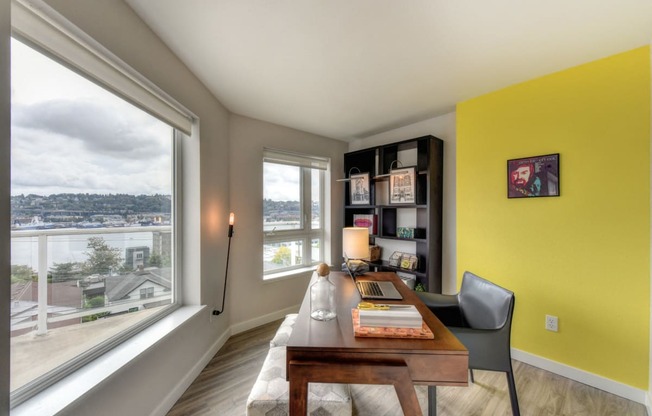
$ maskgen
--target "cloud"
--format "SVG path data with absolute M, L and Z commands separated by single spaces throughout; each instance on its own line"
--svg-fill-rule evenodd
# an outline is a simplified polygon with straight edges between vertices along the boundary
M 170 194 L 172 177 L 172 128 L 97 84 L 59 64 L 18 41 L 12 39 L 12 125 L 11 150 L 12 194 L 28 193 L 47 194 L 66 192 L 87 193 Z
M 161 129 L 155 126 L 162 124 L 149 116 L 142 117 L 142 111 L 134 108 L 131 112 L 117 110 L 109 106 L 86 100 L 69 100 L 62 99 L 46 101 L 27 105 L 13 104 L 12 109 L 12 126 L 65 136 L 80 141 L 86 150 L 92 153 L 122 159 L 150 159 L 169 154 L 169 142 L 165 143 L 157 134 Z
M 12 194 L 28 193 L 45 194 L 68 192 L 148 194 L 158 193 L 171 194 L 171 128 L 163 128 L 164 137 L 156 136 L 157 129 L 136 120 L 131 124 L 120 121 L 130 118 L 99 110 L 99 114 L 110 118 L 106 121 L 87 110 L 92 109 L 97 110 L 97 106 L 66 105 L 62 106 L 42 105 L 14 106 L 12 117 Z M 144 134 L 137 134 L 132 130 L 142 128 Z
M 300 168 L 292 166 L 268 163 L 264 163 L 264 198 L 276 201 L 300 201 Z

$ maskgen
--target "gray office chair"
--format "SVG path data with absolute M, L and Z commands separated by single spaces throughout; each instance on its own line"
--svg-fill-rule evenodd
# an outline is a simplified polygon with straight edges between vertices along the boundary
M 494 284 L 467 271 L 464 275 L 460 292 L 455 295 L 446 295 L 423 292 L 416 292 L 419 297 L 448 328 L 467 348 L 469 352 L 469 367 L 471 371 L 471 380 L 474 381 L 473 374 L 474 369 L 506 372 L 513 415 L 520 416 L 516 389 L 511 361 L 510 342 L 511 324 L 515 301 L 514 293 Z

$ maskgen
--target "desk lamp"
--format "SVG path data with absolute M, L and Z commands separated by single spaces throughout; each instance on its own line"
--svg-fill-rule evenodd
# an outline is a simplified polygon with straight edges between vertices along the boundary
M 367 227 L 345 227 L 343 230 L 343 251 L 345 258 L 346 267 L 350 270 L 353 275 L 357 274 L 361 274 L 368 270 L 367 264 L 361 260 L 369 258 L 369 231 Z

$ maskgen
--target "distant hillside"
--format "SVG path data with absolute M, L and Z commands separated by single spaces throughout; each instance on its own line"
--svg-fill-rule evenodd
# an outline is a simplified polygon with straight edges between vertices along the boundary
M 47 196 L 30 194 L 11 196 L 11 208 L 12 216 L 38 216 L 45 217 L 55 215 L 62 215 L 74 213 L 84 216 L 97 215 L 118 215 L 122 216 L 145 213 L 154 213 L 169 214 L 171 210 L 171 195 L 165 195 L 92 194 L 54 194 Z

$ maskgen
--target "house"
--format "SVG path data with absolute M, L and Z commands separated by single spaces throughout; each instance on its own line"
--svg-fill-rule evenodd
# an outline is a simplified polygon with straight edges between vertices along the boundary
M 105 279 L 105 298 L 108 305 L 118 305 L 122 303 L 129 303 L 139 299 L 150 299 L 153 301 L 143 304 L 143 308 L 147 308 L 170 303 L 170 292 L 171 288 L 170 279 L 170 267 L 166 268 L 147 268 L 143 270 L 136 271 L 123 276 L 110 276 Z M 129 311 L 128 307 L 125 311 L 116 311 L 117 313 Z
M 150 250 L 146 245 L 141 247 L 130 247 L 125 250 L 126 254 L 125 265 L 128 269 L 133 270 L 144 267 L 144 266 L 149 264 Z
M 260 280 L 262 251 L 260 194 L 262 173 L 260 163 L 263 146 L 330 157 L 332 173 L 342 172 L 342 153 L 429 133 L 446 141 L 444 206 L 445 276 L 444 290 L 452 293 L 463 270 L 470 269 L 514 290 L 518 296 L 513 339 L 514 357 L 650 405 L 650 80 L 650 42 L 594 59 L 570 68 L 549 70 L 538 77 L 496 89 L 458 103 L 457 109 L 401 127 L 392 126 L 350 143 L 241 115 L 227 110 L 124 1 L 109 0 L 88 2 L 51 0 L 47 3 L 200 117 L 201 143 L 195 137 L 183 144 L 189 168 L 184 177 L 184 256 L 183 308 L 162 325 L 174 322 L 175 330 L 163 333 L 157 325 L 144 331 L 147 338 L 156 340 L 125 361 L 119 361 L 128 346 L 117 347 L 110 357 L 112 376 L 93 371 L 94 383 L 75 390 L 55 385 L 68 414 L 164 414 L 229 336 L 283 316 L 297 308 L 308 283 L 307 276 L 270 283 Z M 507 200 L 506 194 L 505 160 L 556 152 L 561 153 L 560 198 Z M 0 0 L 0 218 L 8 218 L 10 90 L 8 76 L 9 0 Z M 8 318 L 0 323 L 1 413 L 9 409 Z M 235 211 L 239 219 L 233 239 L 225 313 L 215 318 L 210 312 L 221 307 L 229 211 Z M 342 195 L 333 178 L 333 192 L 327 208 L 331 236 L 340 234 Z M 9 270 L 9 222 L 0 220 L 0 270 Z M 559 315 L 560 333 L 543 331 L 545 314 Z M 341 242 L 333 240 L 327 250 L 334 259 L 341 250 Z M 8 316 L 8 299 L 3 299 L 0 316 Z M 0 293 L 10 293 L 9 281 L 0 282 Z M 265 99 L 251 95 L 243 100 Z

